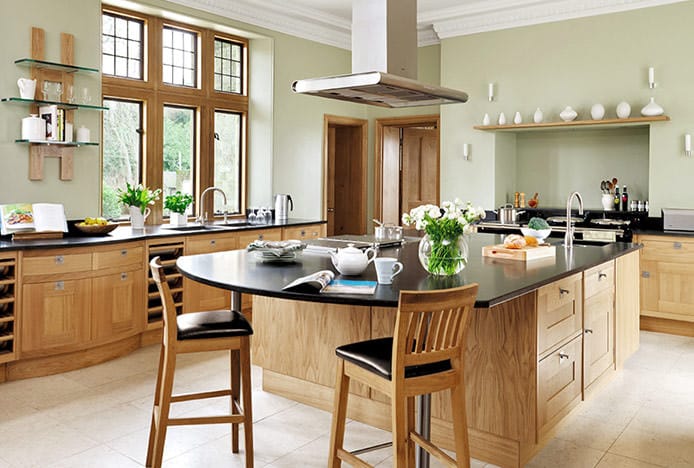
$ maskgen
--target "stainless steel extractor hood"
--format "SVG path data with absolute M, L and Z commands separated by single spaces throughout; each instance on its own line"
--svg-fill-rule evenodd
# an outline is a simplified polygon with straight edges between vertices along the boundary
M 465 92 L 428 84 L 417 81 L 417 51 L 416 0 L 353 0 L 352 23 L 352 74 L 297 80 L 291 85 L 294 92 L 314 95 L 329 98 L 393 108 L 446 104 L 466 102 L 469 98 Z

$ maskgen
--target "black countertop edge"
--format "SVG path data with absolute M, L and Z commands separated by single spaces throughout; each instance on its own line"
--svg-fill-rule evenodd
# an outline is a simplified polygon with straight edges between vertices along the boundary
M 334 270 L 328 258 L 304 256 L 304 260 L 284 266 L 256 266 L 243 250 L 181 257 L 177 260 L 178 270 L 185 276 L 201 283 L 234 291 L 278 298 L 323 303 L 388 307 L 397 307 L 400 290 L 424 290 L 448 288 L 476 282 L 481 284 L 475 307 L 484 309 L 493 307 L 531 292 L 543 286 L 584 271 L 640 249 L 641 245 L 632 243 L 614 243 L 603 246 L 574 245 L 573 253 L 567 252 L 559 240 L 550 243 L 556 245 L 557 254 L 548 266 L 540 263 L 499 260 L 481 256 L 481 246 L 499 242 L 503 237 L 490 234 L 475 234 L 471 243 L 471 253 L 467 267 L 460 274 L 449 277 L 429 277 L 417 262 L 417 243 L 410 243 L 400 248 L 385 248 L 380 251 L 379 256 L 394 256 L 405 264 L 405 271 L 390 286 L 378 285 L 375 295 L 337 295 L 281 290 L 283 286 L 296 278 L 324 269 Z M 375 272 L 370 265 L 359 279 L 375 280 Z M 198 262 L 199 270 L 194 272 L 185 269 Z M 181 268 L 182 261 L 186 266 Z
M 270 229 L 275 228 L 300 226 L 327 223 L 323 220 L 294 218 L 283 221 L 275 221 L 271 223 L 236 226 L 225 226 L 220 229 L 204 229 L 185 231 L 179 231 L 167 229 L 167 224 L 160 225 L 146 226 L 144 230 L 134 230 L 128 225 L 120 226 L 107 235 L 99 236 L 73 235 L 69 233 L 65 237 L 57 239 L 44 239 L 13 241 L 9 235 L 0 239 L 0 251 L 48 249 L 59 247 L 80 247 L 98 245 L 103 245 L 156 238 L 190 236 Z
M 650 229 L 635 229 L 632 231 L 634 235 L 648 235 L 669 236 L 694 237 L 694 231 L 682 231 Z

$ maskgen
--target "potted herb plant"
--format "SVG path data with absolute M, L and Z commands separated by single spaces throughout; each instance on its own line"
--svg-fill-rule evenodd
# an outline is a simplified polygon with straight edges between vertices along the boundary
M 187 224 L 187 220 L 186 211 L 194 199 L 191 194 L 184 194 L 178 191 L 175 194 L 166 196 L 164 202 L 164 207 L 170 211 L 170 225 L 182 226 Z
M 132 229 L 144 229 L 144 222 L 151 210 L 148 207 L 158 200 L 161 193 L 161 189 L 151 190 L 143 186 L 142 184 L 132 185 L 126 182 L 126 189 L 117 189 L 117 195 L 120 202 L 128 207 L 129 211 Z

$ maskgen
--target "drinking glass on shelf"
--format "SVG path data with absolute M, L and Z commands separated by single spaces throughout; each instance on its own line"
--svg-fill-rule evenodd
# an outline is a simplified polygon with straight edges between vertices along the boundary
M 66 102 L 70 103 L 74 103 L 74 89 L 73 85 L 69 84 L 68 84 L 65 89 L 66 95 Z
M 85 87 L 82 90 L 82 103 L 87 105 L 91 103 L 91 96 L 89 90 L 89 88 Z
M 50 82 L 46 80 L 44 80 L 42 86 L 42 88 L 43 100 L 46 101 L 48 100 L 48 97 L 50 89 Z
M 55 93 L 54 100 L 57 101 L 61 101 L 62 93 L 62 84 L 58 82 L 56 82 L 54 87 Z

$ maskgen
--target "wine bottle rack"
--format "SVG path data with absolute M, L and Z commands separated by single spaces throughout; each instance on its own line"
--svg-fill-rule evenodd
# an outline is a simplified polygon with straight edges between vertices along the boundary
M 0 256 L 0 363 L 4 363 L 16 359 L 16 317 L 17 305 L 16 296 L 17 292 L 16 287 L 16 267 L 17 263 L 15 255 L 9 256 Z

